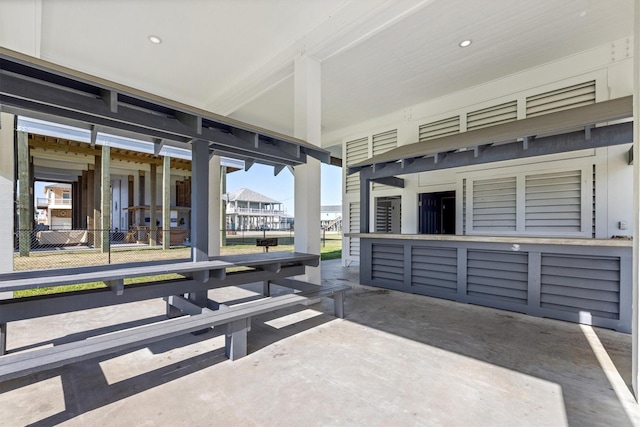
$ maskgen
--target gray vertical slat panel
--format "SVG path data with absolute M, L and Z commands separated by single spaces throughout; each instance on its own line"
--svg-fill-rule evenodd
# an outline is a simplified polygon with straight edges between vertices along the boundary
M 467 302 L 468 298 L 467 297 L 467 248 L 463 247 L 459 247 L 457 251 L 458 266 L 457 271 L 457 290 L 458 300 L 461 302 Z
M 359 268 L 360 272 L 360 281 L 364 284 L 370 284 L 372 280 L 371 275 L 372 262 L 371 255 L 371 251 L 372 241 L 369 239 L 360 239 L 360 264 Z
M 541 252 L 529 252 L 528 257 L 528 300 L 527 305 L 528 309 L 527 314 L 536 315 L 540 310 L 541 277 Z
M 411 287 L 412 275 L 412 266 L 413 246 L 410 241 L 406 241 L 404 245 L 404 255 L 405 253 L 404 262 L 404 286 L 408 291 Z
M 413 261 L 424 259 L 426 252 L 418 255 L 415 248 L 426 248 L 434 252 L 456 250 L 454 257 L 455 266 L 454 283 L 456 287 L 452 293 L 440 292 L 433 286 L 411 286 L 409 292 L 519 312 L 526 312 L 531 315 L 587 324 L 627 332 L 631 331 L 631 270 L 632 262 L 631 247 L 578 246 L 526 243 L 520 244 L 519 253 L 513 253 L 512 244 L 484 242 L 446 241 L 431 241 L 399 239 L 375 239 L 363 238 L 363 256 L 361 260 L 361 280 L 363 284 L 403 291 L 407 291 L 406 282 L 408 258 Z M 383 280 L 371 280 L 370 268 L 362 264 L 371 264 L 371 243 L 403 246 L 406 257 L 401 261 L 403 276 L 399 284 Z M 425 273 L 436 281 L 447 273 L 449 265 L 442 256 L 435 256 L 444 260 L 433 262 L 433 271 L 420 265 L 420 278 Z M 485 277 L 481 274 L 474 279 L 472 295 L 468 296 L 469 280 L 465 275 L 470 271 L 481 273 L 485 264 L 490 271 Z M 540 298 L 546 285 L 546 302 L 536 309 L 535 305 Z M 508 262 L 510 256 L 524 256 L 524 262 Z M 512 297 L 524 292 L 525 305 Z M 609 277 L 616 271 L 620 279 L 593 279 L 597 277 Z M 522 280 L 516 280 L 513 286 L 509 287 L 513 277 L 518 277 L 524 274 Z M 485 285 L 489 290 L 483 295 L 476 293 Z M 575 308 L 574 304 L 583 304 L 585 309 Z M 552 273 L 543 278 L 545 268 Z M 619 319 L 617 314 L 618 297 L 620 302 Z M 389 260 L 383 259 L 384 264 L 389 264 Z M 569 275 L 557 275 L 568 271 Z M 412 263 L 411 271 L 417 268 Z M 468 252 L 476 252 L 473 257 Z
M 370 230 L 370 213 L 371 209 L 369 201 L 370 201 L 370 182 L 363 170 L 360 175 L 360 233 L 368 233 Z
M 632 333 L 632 329 L 631 327 L 633 314 L 632 305 L 633 286 L 632 275 L 632 254 L 625 254 L 620 257 L 620 307 L 619 326 L 616 330 L 627 333 Z M 624 298 L 627 294 L 629 298 Z

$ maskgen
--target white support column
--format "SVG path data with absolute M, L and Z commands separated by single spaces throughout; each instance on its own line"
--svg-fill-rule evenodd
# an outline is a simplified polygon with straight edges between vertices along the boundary
M 640 239 L 640 0 L 635 0 L 634 57 L 633 55 L 634 69 L 633 96 L 634 117 L 633 174 L 634 203 L 633 254 L 633 294 L 632 305 L 633 309 L 632 328 L 632 387 L 637 401 L 640 394 L 640 364 L 639 360 L 640 340 L 640 317 L 639 312 L 640 298 L 639 285 Z
M 221 234 L 221 175 L 220 156 L 213 156 L 209 161 L 209 196 L 208 200 L 209 204 L 208 210 L 209 218 L 209 228 L 208 251 L 209 256 L 220 256 Z
M 321 232 L 320 211 L 320 162 L 314 158 L 308 157 L 305 165 L 296 166 L 294 170 L 295 232 L 294 251 L 299 252 L 320 254 L 320 236 Z M 303 56 L 296 59 L 294 67 L 294 136 L 315 145 L 320 146 L 321 140 L 321 64 L 313 58 Z M 315 284 L 321 284 L 320 267 L 306 267 L 306 280 Z
M 0 238 L 6 244 L 0 245 L 0 272 L 9 272 L 13 270 L 14 212 L 15 205 L 14 196 L 15 176 L 14 163 L 15 159 L 14 148 L 14 116 L 10 114 L 0 113 L 0 151 L 2 154 L 0 157 Z M 0 294 L 0 299 L 13 296 L 10 291 L 7 296 Z

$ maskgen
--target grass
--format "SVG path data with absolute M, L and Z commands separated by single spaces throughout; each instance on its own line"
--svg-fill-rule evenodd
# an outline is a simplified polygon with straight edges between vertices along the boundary
M 14 256 L 14 270 L 47 269 L 105 264 L 109 263 L 109 254 L 103 254 L 94 250 L 83 249 L 79 250 L 67 250 L 40 252 L 32 252 L 29 257 Z M 142 248 L 116 249 L 111 251 L 110 260 L 113 264 L 156 260 L 189 259 L 191 255 L 190 247 L 179 247 L 168 250 L 146 247 Z M 107 287 L 103 282 L 86 283 L 52 287 L 44 287 L 13 292 L 15 298 L 101 288 Z M 337 259 L 341 257 L 342 240 L 338 237 L 321 242 L 321 260 Z M 248 245 L 229 245 L 221 248 L 221 255 L 227 255 L 253 253 L 262 253 L 264 248 Z M 125 279 L 125 285 L 136 283 L 159 281 L 185 277 L 177 274 L 166 274 L 162 275 L 149 276 Z M 272 248 L 272 251 L 284 251 L 293 252 L 295 245 L 280 245 L 276 248 Z

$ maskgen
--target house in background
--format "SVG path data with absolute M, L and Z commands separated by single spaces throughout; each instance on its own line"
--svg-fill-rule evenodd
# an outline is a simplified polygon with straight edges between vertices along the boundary
M 342 205 L 326 205 L 321 207 L 321 226 L 323 230 L 328 231 L 342 231 Z
M 239 230 L 274 229 L 289 229 L 289 223 L 286 219 L 286 213 L 281 202 L 270 198 L 247 188 L 240 189 L 222 196 L 226 206 L 226 219 L 227 229 L 232 231 Z
M 55 183 L 44 187 L 45 198 L 37 197 L 36 199 L 37 209 L 42 210 L 38 217 L 38 223 L 49 226 L 50 229 L 72 229 L 72 204 L 71 191 L 72 185 L 64 183 Z

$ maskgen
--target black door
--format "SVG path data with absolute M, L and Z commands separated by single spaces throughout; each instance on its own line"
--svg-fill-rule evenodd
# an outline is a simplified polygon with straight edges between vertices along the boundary
M 420 222 L 419 226 L 421 234 L 440 234 L 439 228 L 441 211 L 440 204 L 440 197 L 435 193 L 424 193 L 420 195 Z

